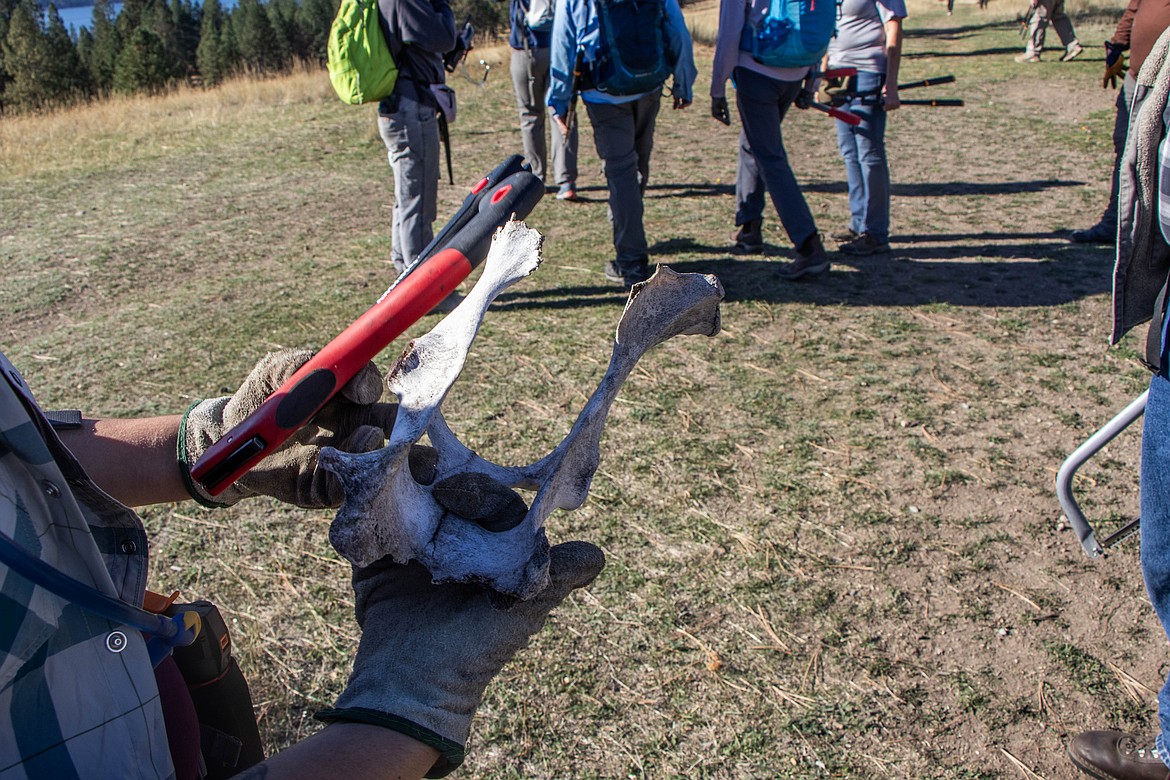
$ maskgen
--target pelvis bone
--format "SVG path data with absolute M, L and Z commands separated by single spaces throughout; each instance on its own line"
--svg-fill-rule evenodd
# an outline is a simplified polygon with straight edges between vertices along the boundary
M 554 509 L 574 510 L 584 502 L 600 458 L 599 442 L 608 411 L 626 377 L 647 349 L 678 334 L 716 335 L 720 328 L 721 283 L 714 275 L 680 274 L 661 266 L 649 281 L 634 287 L 618 325 L 612 357 L 606 373 L 564 440 L 547 456 L 528 466 L 504 467 L 485 460 L 458 441 L 439 409 L 459 373 L 489 305 L 502 291 L 536 269 L 541 261 L 541 235 L 520 222 L 510 221 L 494 237 L 481 278 L 459 306 L 426 335 L 411 342 L 388 377 L 388 387 L 400 399 L 397 419 L 387 446 L 371 453 L 351 454 L 328 448 L 321 451 L 320 462 L 343 482 L 347 496 L 330 529 L 330 541 L 353 565 L 366 566 L 387 555 L 402 564 L 414 558 L 427 567 L 435 581 L 477 582 L 524 600 L 548 585 L 548 543 L 543 525 Z M 410 449 L 426 433 L 438 455 L 433 485 L 461 474 L 481 475 L 511 488 L 536 491 L 522 522 L 509 529 L 494 532 L 445 510 L 432 496 L 430 486 L 416 483 L 408 464 Z

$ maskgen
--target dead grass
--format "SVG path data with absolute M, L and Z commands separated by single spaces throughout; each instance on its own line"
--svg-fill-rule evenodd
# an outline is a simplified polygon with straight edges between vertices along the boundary
M 835 260 L 832 274 L 815 284 L 785 285 L 773 271 L 790 247 L 775 217 L 766 219 L 767 254 L 735 260 L 725 252 L 732 221 L 735 134 L 704 114 L 710 50 L 700 48 L 695 108 L 660 114 L 646 212 L 654 257 L 680 271 L 717 272 L 728 292 L 719 337 L 675 339 L 647 354 L 615 405 L 589 502 L 550 521 L 552 539 L 587 538 L 606 549 L 609 565 L 590 592 L 575 595 L 489 690 L 475 724 L 466 778 L 1075 778 L 1063 751 L 1070 734 L 1087 727 L 1154 728 L 1151 692 L 1162 684 L 1166 640 L 1145 599 L 1133 542 L 1102 561 L 1087 561 L 1061 518 L 1051 485 L 1062 457 L 1144 388 L 1132 341 L 1108 350 L 1109 251 L 1069 244 L 1058 230 L 1094 221 L 1108 191 L 1113 94 L 1099 89 L 1100 55 L 1090 50 L 1074 63 L 1018 67 L 1014 8 L 959 3 L 949 19 L 938 0 L 913 0 L 904 79 L 955 73 L 962 110 L 903 109 L 891 118 L 895 253 L 888 259 Z M 299 74 L 288 83 L 260 83 L 0 124 L 0 227 L 2 343 L 45 404 L 120 415 L 182 410 L 192 398 L 231 391 L 263 351 L 279 346 L 321 346 L 372 303 L 387 284 L 390 180 L 371 110 L 341 106 L 321 75 Z M 310 715 L 340 692 L 359 631 L 351 619 L 347 569 L 326 542 L 331 513 L 299 511 L 261 500 L 216 513 L 186 503 L 147 510 L 154 586 L 217 600 L 230 618 L 269 747 L 276 750 L 317 728 Z M 601 277 L 610 250 L 602 178 L 585 132 L 578 204 L 543 202 L 528 222 L 547 235 L 545 265 L 495 305 L 444 411 L 461 437 L 487 458 L 524 463 L 557 444 L 604 369 L 623 296 Z M 495 66 L 485 88 L 456 77 L 461 116 L 454 133 L 456 187 L 441 187 L 440 215 L 453 213 L 469 184 L 519 145 L 510 81 Z M 822 231 L 842 226 L 848 210 L 831 124 L 813 112 L 793 112 L 783 128 L 794 167 Z M 1077 487 L 1090 518 L 1110 527 L 1136 508 L 1137 431 L 1128 432 L 1084 468 Z M 1077 25 L 1083 41 L 1107 38 L 1106 21 Z

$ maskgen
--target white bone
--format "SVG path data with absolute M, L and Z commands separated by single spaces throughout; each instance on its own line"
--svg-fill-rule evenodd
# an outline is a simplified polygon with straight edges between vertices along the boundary
M 348 454 L 329 448 L 321 450 L 320 464 L 339 476 L 347 496 L 330 529 L 330 540 L 340 553 L 357 566 L 366 566 L 387 555 L 402 564 L 414 558 L 427 567 L 435 581 L 481 582 L 500 592 L 526 600 L 548 584 L 548 545 L 543 525 L 553 509 L 577 509 L 585 500 L 600 459 L 599 442 L 610 406 L 635 364 L 649 348 L 678 334 L 716 335 L 720 328 L 721 283 L 714 275 L 680 274 L 661 266 L 649 281 L 634 286 L 620 320 L 608 369 L 568 435 L 549 455 L 526 467 L 503 467 L 485 460 L 460 443 L 442 417 L 440 407 L 461 369 L 489 305 L 499 293 L 537 268 L 541 261 L 541 235 L 513 220 L 496 233 L 479 282 L 455 310 L 426 335 L 412 342 L 388 377 L 388 386 L 399 397 L 399 412 L 387 447 L 369 454 Z M 429 488 L 414 481 L 407 464 L 409 449 L 426 433 L 439 455 L 435 483 L 467 472 L 486 474 L 506 486 L 537 491 L 521 524 L 504 532 L 489 532 L 477 524 L 446 512 L 432 497 Z

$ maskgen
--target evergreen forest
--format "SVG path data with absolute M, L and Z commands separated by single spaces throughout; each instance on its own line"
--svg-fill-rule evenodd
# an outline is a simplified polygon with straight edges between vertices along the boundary
M 213 86 L 232 76 L 280 73 L 299 63 L 325 63 L 328 32 L 340 0 L 241 0 L 229 9 L 216 0 L 124 0 L 115 15 L 111 0 L 95 0 L 93 25 L 76 31 L 65 26 L 54 4 L 43 7 L 35 0 L 0 0 L 0 113 L 16 113 L 51 109 L 105 97 L 111 94 L 158 93 L 182 84 Z M 479 39 L 494 38 L 507 22 L 507 5 L 501 0 L 452 0 L 458 25 L 470 20 Z

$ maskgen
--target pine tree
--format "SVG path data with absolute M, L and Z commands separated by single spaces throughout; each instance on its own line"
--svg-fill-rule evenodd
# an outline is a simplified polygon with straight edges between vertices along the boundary
M 108 94 L 113 86 L 113 77 L 116 63 L 122 47 L 122 39 L 117 29 L 109 0 L 97 0 L 94 5 L 93 46 L 87 64 L 91 81 L 95 92 L 100 95 Z
M 200 39 L 201 17 L 201 9 L 190 0 L 170 0 L 169 8 L 176 46 L 178 59 L 182 63 L 184 74 L 196 70 L 197 50 Z
M 262 73 L 279 69 L 282 65 L 272 26 L 264 7 L 256 0 L 240 0 L 239 4 L 231 13 L 235 40 L 243 67 L 253 72 Z
M 205 0 L 202 9 L 199 43 L 196 53 L 196 65 L 204 84 L 208 86 L 220 83 L 229 73 L 229 64 L 223 56 L 221 34 L 223 23 L 223 13 L 218 0 Z
M 51 90 L 52 85 L 45 82 L 44 75 L 52 71 L 52 57 L 48 40 L 42 25 L 42 15 L 34 0 L 22 0 L 14 9 L 9 20 L 7 35 L 0 44 L 6 69 L 10 79 L 5 88 L 5 106 L 21 111 L 34 110 L 51 104 L 56 96 Z
M 286 67 L 293 59 L 299 55 L 299 37 L 295 21 L 297 0 L 269 0 L 263 7 L 273 31 L 273 39 L 278 61 L 280 67 Z
M 219 54 L 227 75 L 239 72 L 244 68 L 236 37 L 234 15 L 224 14 L 220 33 Z
M 141 91 L 156 93 L 164 90 L 173 78 L 173 64 L 162 39 L 154 32 L 142 25 L 132 33 L 117 60 L 113 82 L 113 90 L 125 94 L 131 94 Z
M 304 42 L 304 51 L 301 56 L 310 61 L 325 64 L 327 57 L 327 45 L 329 31 L 338 6 L 337 0 L 301 0 L 297 8 L 297 19 L 301 37 Z
M 50 83 L 50 92 L 54 94 L 56 103 L 71 102 L 88 96 L 91 92 L 88 73 L 82 65 L 75 43 L 59 14 L 55 4 L 49 4 L 47 15 L 47 29 L 45 34 L 53 67 L 49 73 L 44 74 L 45 80 Z

